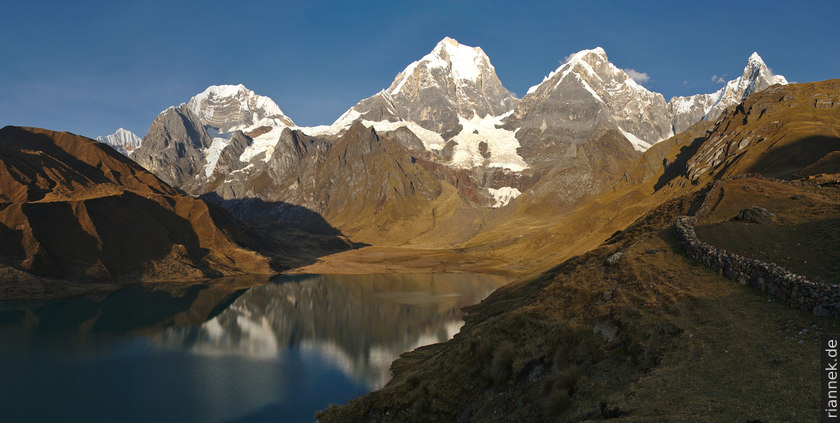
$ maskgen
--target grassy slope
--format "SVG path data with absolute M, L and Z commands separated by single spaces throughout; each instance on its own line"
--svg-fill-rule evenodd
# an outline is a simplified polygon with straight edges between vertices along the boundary
M 470 308 L 466 325 L 452 341 L 415 350 L 393 364 L 395 376 L 385 388 L 341 407 L 332 407 L 319 417 L 324 421 L 575 421 L 618 417 L 619 421 L 802 421 L 812 419 L 818 412 L 817 332 L 838 330 L 837 323 L 792 310 L 756 291 L 725 279 L 687 258 L 672 236 L 670 226 L 676 216 L 694 211 L 706 185 L 714 179 L 748 171 L 782 169 L 772 176 L 788 176 L 821 159 L 827 151 L 813 147 L 814 134 L 831 143 L 840 127 L 839 109 L 814 109 L 814 97 L 840 95 L 838 80 L 773 89 L 748 99 L 743 108 L 732 109 L 712 126 L 700 127 L 650 149 L 613 189 L 548 222 L 516 213 L 465 245 L 464 251 L 519 259 L 519 267 L 539 270 L 566 259 L 562 265 L 547 269 L 538 276 L 499 289 L 480 305 Z M 796 152 L 796 166 L 770 166 L 790 151 Z M 627 256 L 614 265 L 606 264 L 605 259 L 619 250 Z M 744 139 L 755 141 L 741 149 Z
M 734 421 L 758 418 L 773 421 L 794 421 L 816 414 L 818 407 L 818 379 L 811 376 L 817 365 L 815 326 L 837 330 L 835 322 L 813 318 L 766 299 L 761 293 L 728 281 L 686 258 L 661 217 L 674 217 L 689 210 L 692 198 L 683 198 L 657 210 L 619 240 L 571 260 L 537 278 L 501 288 L 479 306 L 470 309 L 466 325 L 452 341 L 410 352 L 394 364 L 395 378 L 383 389 L 340 408 L 330 408 L 321 421 L 452 421 L 454 416 L 463 421 L 536 421 L 558 419 L 562 421 L 619 416 L 619 421 Z M 616 265 L 605 264 L 605 259 L 618 250 L 627 256 Z M 799 328 L 809 328 L 809 335 L 798 336 Z
M 831 283 L 840 283 L 840 230 L 840 193 L 836 188 L 804 187 L 791 186 L 781 183 L 750 178 L 731 181 L 723 185 L 721 193 L 706 217 L 700 221 L 697 230 L 698 236 L 705 241 L 733 252 L 753 258 L 777 263 L 796 273 L 805 275 L 812 281 L 824 280 Z M 777 216 L 777 221 L 766 224 L 749 223 L 731 220 L 739 211 L 752 206 L 763 207 Z

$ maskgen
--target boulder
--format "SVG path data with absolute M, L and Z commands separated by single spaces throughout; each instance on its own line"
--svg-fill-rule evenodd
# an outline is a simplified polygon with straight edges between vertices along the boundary
M 767 224 L 772 223 L 777 220 L 777 216 L 773 213 L 762 207 L 755 206 L 739 211 L 735 217 L 735 220 L 752 223 L 763 224 Z

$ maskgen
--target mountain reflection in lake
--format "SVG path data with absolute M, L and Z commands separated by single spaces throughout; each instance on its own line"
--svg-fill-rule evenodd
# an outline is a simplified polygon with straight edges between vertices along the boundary
M 254 279 L 221 281 L 208 286 L 133 288 L 93 298 L 77 298 L 52 302 L 0 302 L 0 374 L 4 375 L 0 391 L 0 406 L 4 411 L 4 421 L 28 420 L 147 421 L 312 421 L 315 411 L 333 403 L 342 403 L 384 385 L 390 377 L 389 366 L 404 351 L 451 338 L 462 325 L 462 307 L 479 302 L 507 280 L 501 277 L 473 274 L 431 274 L 427 275 L 325 275 L 277 277 L 266 283 Z

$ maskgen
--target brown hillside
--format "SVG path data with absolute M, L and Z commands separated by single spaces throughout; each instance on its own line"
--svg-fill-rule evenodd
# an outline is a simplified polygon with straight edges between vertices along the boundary
M 198 199 L 182 195 L 135 163 L 101 143 L 76 135 L 33 128 L 6 127 L 0 130 L 0 237 L 0 264 L 39 276 L 83 282 L 112 282 L 193 280 L 225 275 L 271 272 L 268 259 L 252 251 L 256 243 L 239 223 L 224 210 Z M 7 279 L 28 280 L 13 271 Z

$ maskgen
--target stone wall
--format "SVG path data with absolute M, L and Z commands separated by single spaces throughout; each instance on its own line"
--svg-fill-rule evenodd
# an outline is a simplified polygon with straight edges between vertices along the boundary
M 840 287 L 836 284 L 822 284 L 809 281 L 803 276 L 792 273 L 778 265 L 744 257 L 713 246 L 704 242 L 697 237 L 694 227 L 698 219 L 708 211 L 710 200 L 724 181 L 716 181 L 707 193 L 703 202 L 695 216 L 681 216 L 676 219 L 674 227 L 677 238 L 689 256 L 699 261 L 706 267 L 731 280 L 760 289 L 793 307 L 805 311 L 812 311 L 815 316 L 829 316 L 840 320 Z

